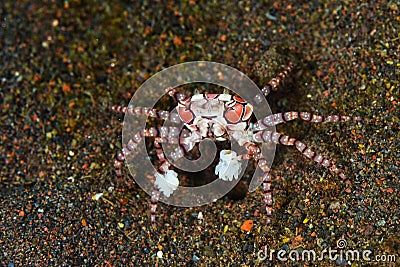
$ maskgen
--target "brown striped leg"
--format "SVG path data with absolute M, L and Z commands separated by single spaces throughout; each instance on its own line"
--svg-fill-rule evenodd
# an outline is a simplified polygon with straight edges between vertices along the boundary
M 151 217 L 151 222 L 154 227 L 155 223 L 155 217 L 158 201 L 160 196 L 160 192 L 157 186 L 155 185 L 154 184 L 153 190 L 151 194 L 151 201 L 150 205 L 151 205 L 150 209 Z
M 198 133 L 196 132 L 191 132 L 185 129 L 183 129 L 179 137 L 179 143 L 172 143 L 175 144 L 179 144 L 170 155 L 169 155 L 172 160 L 175 161 L 183 157 L 189 151 L 198 143 L 204 138 Z
M 263 189 L 264 199 L 266 207 L 267 224 L 268 226 L 271 222 L 273 206 L 272 190 L 271 183 L 271 178 L 269 174 L 270 170 L 268 166 L 267 162 L 263 156 L 261 150 L 257 145 L 252 142 L 246 142 L 241 145 L 245 147 L 248 153 L 240 155 L 236 158 L 239 160 L 248 159 L 252 158 L 256 160 L 257 165 L 263 172 Z
M 197 134 L 192 137 L 192 133 L 188 133 L 184 130 L 179 132 L 179 128 L 175 127 L 170 127 L 165 126 L 161 127 L 153 128 L 146 129 L 135 134 L 133 138 L 130 140 L 126 146 L 121 152 L 117 154 L 114 165 L 116 174 L 119 181 L 122 181 L 121 170 L 121 164 L 124 162 L 127 155 L 130 154 L 133 156 L 137 153 L 136 149 L 138 144 L 145 136 L 150 137 L 160 137 L 159 142 L 162 143 L 179 144 L 178 148 L 175 149 L 170 155 L 173 160 L 177 160 L 182 157 L 183 157 L 185 153 L 191 149 L 196 143 L 201 140 L 197 138 Z
M 116 112 L 124 113 L 128 113 L 132 115 L 145 115 L 151 117 L 153 117 L 159 119 L 167 120 L 178 123 L 181 122 L 181 118 L 180 120 L 178 113 L 171 113 L 167 111 L 163 110 L 161 110 L 145 107 L 139 107 L 131 108 L 120 106 L 112 106 L 112 110 Z M 165 91 L 167 94 L 173 98 L 178 102 L 182 102 L 186 97 L 183 93 L 177 92 L 174 88 L 170 87 L 168 87 Z
M 293 63 L 289 62 L 288 66 L 281 72 L 275 77 L 268 82 L 261 90 L 263 92 L 264 96 L 267 96 L 271 91 L 275 91 L 276 89 L 279 85 L 284 79 L 293 69 Z
M 241 142 L 242 141 L 235 139 L 238 141 L 239 145 L 243 147 L 247 150 L 247 154 L 242 154 L 237 156 L 237 159 L 239 160 L 248 159 L 246 160 L 253 159 L 258 160 L 258 158 L 261 154 L 261 149 L 254 143 L 249 141 L 245 141 Z
M 135 134 L 131 140 L 129 140 L 128 144 L 122 149 L 120 153 L 118 153 L 115 159 L 114 166 L 116 175 L 120 184 L 122 181 L 121 168 L 121 164 L 124 162 L 127 155 L 132 154 L 133 156 L 137 153 L 136 149 L 138 144 L 145 136 L 152 137 L 159 137 L 163 138 L 167 142 L 172 142 L 170 143 L 176 142 L 173 140 L 179 138 L 180 129 L 177 127 L 166 127 L 162 126 L 164 127 L 160 127 L 145 129 Z
M 161 164 L 161 166 L 159 167 L 157 172 L 161 174 L 165 174 L 168 170 L 170 166 L 170 164 L 166 159 L 164 153 L 160 144 L 163 140 L 162 139 L 157 137 L 154 141 L 154 145 L 156 152 L 158 158 Z M 156 185 L 154 185 L 154 187 L 153 191 L 151 195 L 151 207 L 150 211 L 151 215 L 151 222 L 154 226 L 155 222 L 155 216 L 158 203 L 160 195 L 160 191 Z
M 176 89 L 172 87 L 168 87 L 166 90 L 166 93 L 177 101 L 177 102 L 182 103 L 182 101 L 186 99 L 187 98 L 184 94 L 179 92 L 175 90 Z
M 166 159 L 160 143 L 180 144 L 178 148 L 179 153 L 175 152 L 171 153 L 171 157 L 176 160 L 184 156 L 187 147 L 193 147 L 192 143 L 195 138 L 191 138 L 191 134 L 184 131 L 179 131 L 179 128 L 175 127 L 164 127 L 150 128 L 139 132 L 129 141 L 127 145 L 117 156 L 115 162 L 115 171 L 117 175 L 118 181 L 122 181 L 120 165 L 128 154 L 132 154 L 136 152 L 137 144 L 146 136 L 151 137 L 155 137 L 154 144 L 157 156 L 161 164 L 161 165 L 158 169 L 159 174 L 165 174 L 168 170 L 171 164 Z M 151 196 L 150 210 L 151 214 L 151 223 L 155 225 L 155 214 L 158 203 L 160 192 L 156 185 L 154 187 Z
M 261 155 L 257 161 L 258 168 L 259 167 L 263 172 L 263 189 L 264 199 L 266 207 L 267 224 L 268 226 L 271 222 L 272 218 L 273 204 L 273 195 L 271 183 L 272 183 L 271 178 L 270 174 L 269 176 L 270 169 L 267 165 L 267 162 Z
M 178 138 L 170 138 L 168 139 L 160 137 L 156 137 L 154 141 L 154 145 L 156 152 L 156 154 L 161 164 L 161 165 L 158 169 L 158 173 L 163 174 L 167 173 L 171 165 L 166 158 L 163 150 L 160 144 L 163 143 L 176 144 L 180 144 L 171 154 L 172 160 L 176 160 L 184 156 L 185 152 L 186 152 L 188 147 L 193 147 L 194 143 L 192 138 L 191 138 L 190 134 L 184 133 Z M 155 222 L 155 216 L 160 194 L 159 188 L 155 184 L 153 191 L 151 195 L 151 222 L 154 226 Z
M 171 165 L 166 158 L 163 150 L 160 143 L 178 144 L 178 147 L 169 155 L 173 160 L 177 160 L 184 156 L 186 152 L 190 150 L 195 144 L 202 139 L 198 139 L 198 135 L 193 133 L 189 133 L 182 130 L 178 138 L 171 138 L 167 139 L 162 137 L 156 137 L 154 141 L 154 145 L 156 152 L 158 158 L 161 164 L 161 165 L 158 169 L 158 173 L 163 174 L 167 173 Z M 151 222 L 154 226 L 155 222 L 155 214 L 157 207 L 159 199 L 160 193 L 159 188 L 155 185 L 152 193 L 151 202 Z
M 253 130 L 262 130 L 270 126 L 272 126 L 289 121 L 296 119 L 300 119 L 304 121 L 311 122 L 338 122 L 355 121 L 359 121 L 364 120 L 359 117 L 343 116 L 338 115 L 326 116 L 321 116 L 306 112 L 298 112 L 292 111 L 288 112 L 273 114 L 268 116 L 260 120 L 253 125 Z
M 349 179 L 345 176 L 341 170 L 336 167 L 337 166 L 321 155 L 315 152 L 306 145 L 300 141 L 294 138 L 274 132 L 266 130 L 264 130 L 254 134 L 253 137 L 256 142 L 273 142 L 277 144 L 282 144 L 288 146 L 295 146 L 297 150 L 298 150 L 305 156 L 313 160 L 331 171 L 335 173 L 345 182 L 350 186 L 353 186 Z
M 176 123 L 180 123 L 182 121 L 181 120 L 177 112 L 171 112 L 163 110 L 153 109 L 154 108 L 140 107 L 131 108 L 120 106 L 112 106 L 112 110 L 116 112 L 134 115 L 134 116 L 138 116 L 142 115 L 159 119 L 166 120 Z

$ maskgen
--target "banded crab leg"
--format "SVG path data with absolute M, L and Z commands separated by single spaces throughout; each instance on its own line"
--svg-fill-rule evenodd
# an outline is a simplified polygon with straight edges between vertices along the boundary
M 236 136 L 236 141 L 238 141 L 239 145 L 246 149 L 247 153 L 236 156 L 236 153 L 229 150 L 225 150 L 221 151 L 220 159 L 220 163 L 216 167 L 216 174 L 218 173 L 220 179 L 226 180 L 227 178 L 230 182 L 236 175 L 237 178 L 240 168 L 237 168 L 237 162 L 241 160 L 255 159 L 258 167 L 263 171 L 262 181 L 263 185 L 263 192 L 264 196 L 265 206 L 267 217 L 267 224 L 271 224 L 273 205 L 272 188 L 271 184 L 272 182 L 270 174 L 269 176 L 270 169 L 267 163 L 267 161 L 264 157 L 260 148 L 253 142 L 240 138 L 240 136 Z M 226 168 L 222 167 L 222 174 L 220 174 L 219 166 L 220 164 L 224 165 L 225 162 L 225 167 Z M 225 159 L 227 154 L 233 154 L 233 156 Z M 224 171 L 230 173 L 227 175 L 224 174 Z M 235 161 L 232 165 L 231 161 Z M 228 167 L 230 169 L 227 171 Z
M 128 155 L 134 156 L 137 151 L 137 144 L 142 141 L 144 137 L 155 137 L 154 144 L 157 156 L 161 164 L 155 175 L 156 180 L 151 195 L 150 211 L 152 224 L 155 224 L 155 215 L 157 206 L 160 196 L 160 188 L 166 195 L 164 185 L 171 186 L 171 179 L 176 182 L 177 180 L 175 171 L 169 170 L 170 164 L 167 160 L 160 144 L 162 143 L 179 144 L 179 145 L 170 155 L 173 160 L 176 160 L 184 156 L 185 153 L 193 147 L 197 139 L 196 137 L 192 137 L 186 131 L 182 131 L 177 127 L 161 126 L 163 127 L 155 127 L 143 130 L 135 134 L 134 136 L 116 157 L 114 165 L 118 181 L 122 181 L 121 170 L 121 165 L 125 160 Z M 166 179 L 166 181 L 162 181 L 161 179 Z
M 262 131 L 258 132 L 253 135 L 254 141 L 259 142 L 273 142 L 277 144 L 281 144 L 287 146 L 295 146 L 297 150 L 298 150 L 305 156 L 313 160 L 336 174 L 346 183 L 351 187 L 352 183 L 350 181 L 336 165 L 318 153 L 315 152 L 302 142 L 296 139 L 297 138 L 292 138 L 286 135 L 279 134 L 279 133 L 267 130 Z
M 269 81 L 261 90 L 266 98 L 266 96 L 268 96 L 271 91 L 276 91 L 276 89 L 279 85 L 289 74 L 293 69 L 293 67 L 294 67 L 292 62 L 289 62 L 288 66 L 284 68 L 281 72 Z
M 175 99 L 175 101 L 179 102 L 179 103 L 183 104 L 182 101 L 186 99 L 186 96 L 182 93 L 179 92 L 174 89 L 176 88 L 170 87 L 169 87 L 165 90 L 168 95 Z
M 160 191 L 163 191 L 164 195 L 172 193 L 171 188 L 171 181 L 179 182 L 176 177 L 177 175 L 175 171 L 168 169 L 171 165 L 169 161 L 166 158 L 163 150 L 160 144 L 161 143 L 178 144 L 178 147 L 174 151 L 170 153 L 170 158 L 175 161 L 184 156 L 196 143 L 200 141 L 201 137 L 193 133 L 189 133 L 182 131 L 179 138 L 171 138 L 167 139 L 160 137 L 155 137 L 154 144 L 157 156 L 161 164 L 156 174 L 157 177 L 154 186 L 151 196 L 151 222 L 154 226 L 155 222 L 155 217 L 156 211 L 160 196 Z M 164 178 L 164 180 L 158 179 L 157 178 Z
M 272 182 L 270 174 L 270 169 L 267 164 L 267 162 L 263 156 L 260 156 L 257 160 L 257 165 L 263 172 L 263 181 L 262 179 L 263 187 L 263 192 L 266 212 L 267 220 L 267 226 L 271 223 L 273 207 L 273 199 Z
M 263 172 L 263 177 L 262 181 L 263 187 L 263 192 L 266 212 L 267 220 L 267 226 L 271 223 L 273 207 L 273 201 L 272 180 L 270 174 L 270 169 L 268 166 L 267 161 L 262 154 L 261 149 L 257 145 L 252 142 L 247 142 L 242 145 L 248 150 L 248 154 L 240 155 L 237 159 L 246 159 L 255 158 L 257 165 Z
M 122 181 L 121 169 L 121 165 L 125 160 L 125 159 L 130 153 L 134 156 L 137 152 L 136 150 L 139 142 L 145 137 L 160 137 L 164 138 L 169 142 L 176 142 L 172 139 L 179 137 L 180 129 L 177 127 L 166 127 L 155 127 L 147 129 L 137 132 L 127 144 L 116 157 L 114 163 L 115 172 L 119 181 Z
M 345 116 L 337 115 L 325 116 L 317 115 L 307 112 L 301 112 L 291 111 L 289 112 L 279 113 L 270 115 L 256 122 L 253 126 L 253 130 L 257 131 L 258 130 L 263 130 L 268 127 L 283 123 L 296 119 L 298 119 L 309 122 L 336 122 L 357 121 L 361 121 L 364 119 L 360 117 Z
M 128 107 L 115 105 L 111 107 L 112 110 L 119 113 L 130 114 L 134 116 L 138 116 L 139 115 L 151 117 L 168 121 L 175 123 L 182 123 L 182 122 L 177 112 L 170 112 L 168 111 L 151 108 L 145 107 L 136 107 L 132 108 Z M 166 93 L 168 94 L 176 100 L 178 101 L 182 101 L 186 97 L 181 93 L 177 92 L 174 88 L 170 87 L 166 89 Z
M 121 106 L 116 105 L 111 107 L 112 110 L 116 112 L 123 113 L 128 113 L 132 115 L 144 115 L 155 118 L 160 119 L 167 120 L 178 123 L 182 121 L 177 113 L 161 110 L 145 107 L 138 107 L 132 108 Z M 186 97 L 183 93 L 177 92 L 174 88 L 170 87 L 168 87 L 165 91 L 168 95 L 175 99 L 178 102 L 182 102 Z
M 121 106 L 112 106 L 112 110 L 116 112 L 134 115 L 132 116 L 142 115 L 155 118 L 158 119 L 167 120 L 176 123 L 180 123 L 181 121 L 178 114 L 175 112 L 169 112 L 164 110 L 160 110 L 151 108 L 143 107 L 138 107 L 132 108 Z
M 157 173 L 163 175 L 165 175 L 169 170 L 170 164 L 166 159 L 161 146 L 160 143 L 162 142 L 161 138 L 157 137 L 156 137 L 154 141 L 154 145 L 156 152 L 158 158 L 161 164 L 161 165 L 158 169 Z M 153 190 L 151 194 L 150 206 L 151 222 L 153 226 L 155 223 L 156 210 L 160 196 L 160 190 L 159 186 L 155 183 L 154 182 Z

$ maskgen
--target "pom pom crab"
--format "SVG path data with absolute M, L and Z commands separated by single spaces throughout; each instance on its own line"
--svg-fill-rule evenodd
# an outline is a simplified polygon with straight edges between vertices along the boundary
M 161 165 L 155 174 L 154 188 L 151 195 L 151 222 L 155 224 L 155 215 L 160 193 L 167 197 L 174 193 L 179 184 L 176 171 L 170 169 L 171 164 L 166 158 L 160 144 L 163 143 L 180 144 L 170 155 L 171 159 L 176 160 L 182 158 L 197 144 L 206 138 L 210 138 L 216 141 L 226 141 L 228 135 L 246 150 L 245 154 L 237 155 L 233 150 L 221 150 L 220 155 L 220 161 L 215 168 L 215 173 L 220 180 L 229 181 L 238 179 L 241 168 L 239 162 L 243 160 L 254 159 L 258 166 L 262 171 L 262 182 L 267 220 L 267 224 L 271 223 L 273 205 L 270 169 L 260 149 L 260 143 L 272 143 L 293 146 L 306 157 L 315 161 L 336 174 L 351 187 L 351 182 L 336 165 L 323 156 L 315 152 L 302 142 L 294 138 L 279 133 L 275 131 L 271 131 L 269 127 L 296 119 L 311 122 L 330 122 L 359 121 L 360 117 L 341 116 L 337 115 L 331 116 L 322 116 L 304 112 L 293 111 L 269 115 L 253 124 L 249 122 L 253 114 L 253 106 L 244 99 L 226 92 L 222 94 L 197 94 L 187 97 L 173 88 L 167 88 L 166 93 L 178 102 L 178 117 L 167 111 L 143 107 L 132 108 L 117 106 L 111 107 L 115 112 L 129 113 L 135 116 L 143 115 L 173 122 L 183 122 L 185 129 L 169 126 L 153 127 L 137 132 L 116 157 L 114 165 L 117 178 L 121 181 L 121 165 L 129 154 L 134 154 L 138 144 L 145 137 L 153 137 L 155 150 Z M 284 78 L 293 70 L 293 66 L 290 62 L 287 67 L 274 78 L 269 81 L 261 90 L 265 97 L 272 91 L 276 89 Z

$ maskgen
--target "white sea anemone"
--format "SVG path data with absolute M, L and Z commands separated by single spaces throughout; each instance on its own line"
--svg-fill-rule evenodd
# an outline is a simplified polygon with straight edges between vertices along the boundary
M 220 161 L 216 167 L 215 170 L 215 174 L 219 176 L 219 178 L 225 181 L 232 181 L 234 178 L 235 180 L 239 178 L 239 173 L 241 169 L 241 165 L 237 159 L 237 153 L 231 150 L 222 150 L 220 153 Z
M 176 189 L 179 185 L 179 181 L 177 177 L 178 174 L 174 171 L 173 170 L 169 170 L 164 174 L 157 173 L 154 175 L 156 179 L 155 184 L 163 194 L 167 197 L 169 197 Z

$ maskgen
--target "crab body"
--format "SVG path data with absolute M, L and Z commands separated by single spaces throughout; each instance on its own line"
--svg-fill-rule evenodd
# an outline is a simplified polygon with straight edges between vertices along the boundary
M 252 114 L 253 109 L 252 105 L 248 103 L 240 97 L 227 94 L 196 94 L 187 98 L 182 101 L 178 102 L 178 112 L 179 116 L 189 130 L 194 131 L 200 131 L 201 137 L 215 137 L 217 140 L 222 141 L 226 139 L 222 137 L 228 131 L 242 131 L 247 129 L 249 125 L 249 120 Z
M 137 116 L 143 115 L 174 122 L 182 122 L 189 131 L 183 134 L 183 130 L 177 127 L 167 126 L 145 129 L 136 133 L 117 156 L 114 164 L 117 177 L 121 180 L 121 164 L 128 154 L 134 154 L 138 144 L 145 136 L 154 137 L 154 145 L 157 156 L 161 164 L 154 176 L 154 189 L 151 195 L 151 221 L 155 224 L 155 213 L 160 194 L 169 197 L 179 185 L 179 180 L 176 172 L 170 169 L 170 164 L 160 145 L 163 142 L 179 144 L 178 148 L 170 155 L 173 160 L 181 158 L 203 139 L 208 138 L 218 141 L 225 141 L 228 135 L 248 152 L 240 155 L 230 150 L 221 150 L 220 155 L 220 161 L 215 169 L 215 173 L 221 180 L 230 181 L 239 178 L 240 167 L 239 160 L 254 159 L 257 165 L 263 172 L 262 179 L 265 207 L 268 225 L 271 221 L 272 215 L 272 183 L 269 166 L 260 149 L 260 145 L 264 143 L 274 143 L 294 147 L 306 157 L 325 167 L 337 175 L 351 187 L 351 182 L 332 161 L 315 152 L 304 143 L 294 138 L 269 130 L 271 126 L 297 119 L 309 122 L 328 122 L 361 121 L 360 117 L 340 116 L 320 116 L 305 112 L 293 111 L 269 115 L 250 126 L 250 119 L 253 113 L 253 106 L 243 99 L 237 96 L 225 93 L 219 94 L 197 94 L 187 97 L 173 88 L 167 88 L 165 92 L 177 101 L 178 118 L 174 117 L 171 112 L 149 108 L 129 108 L 117 106 L 111 107 L 114 111 L 128 113 Z M 280 83 L 293 69 L 292 63 L 260 90 L 266 96 L 278 87 Z

